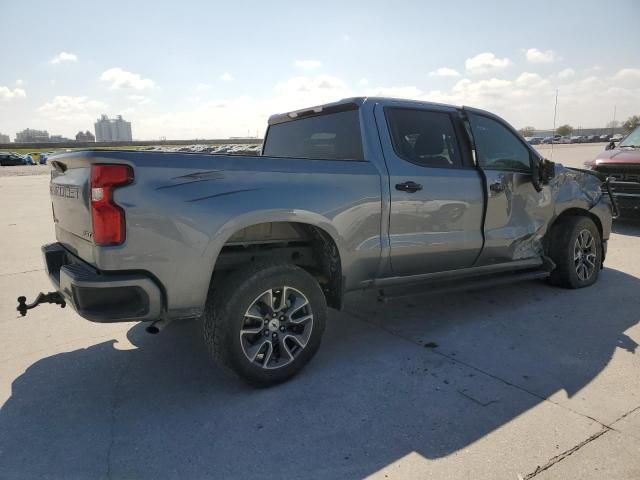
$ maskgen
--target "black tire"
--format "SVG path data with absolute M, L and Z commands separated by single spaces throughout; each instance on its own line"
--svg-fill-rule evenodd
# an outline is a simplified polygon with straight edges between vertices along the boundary
M 230 370 L 252 385 L 266 387 L 286 381 L 300 371 L 316 353 L 320 345 L 326 322 L 327 309 L 325 297 L 317 281 L 307 272 L 294 265 L 285 263 L 261 263 L 250 265 L 231 273 L 210 290 L 202 320 L 204 340 L 211 355 L 218 365 Z M 276 353 L 280 352 L 276 358 L 280 361 L 282 341 L 287 341 L 287 352 L 292 344 L 297 348 L 291 338 L 286 338 L 289 332 L 282 333 L 278 329 L 268 335 L 280 334 L 280 340 L 268 338 L 263 339 L 259 336 L 241 337 L 241 329 L 248 328 L 246 323 L 259 321 L 245 315 L 265 291 L 272 289 L 277 293 L 277 289 L 286 286 L 306 298 L 308 305 L 304 311 L 312 315 L 310 335 L 304 347 L 300 347 L 295 355 L 282 356 L 282 361 L 290 361 L 285 365 L 273 367 Z M 272 367 L 264 367 L 250 360 L 245 352 L 245 348 L 253 347 L 248 343 L 255 338 L 255 346 L 260 342 L 271 343 L 264 348 L 271 348 L 268 360 L 265 353 L 255 355 L 271 362 Z M 266 333 L 270 323 L 265 320 L 262 327 Z M 266 308 L 266 302 L 262 302 L 259 308 Z M 292 324 L 286 328 L 300 328 Z
M 596 282 L 602 265 L 602 254 L 603 256 L 601 237 L 598 229 L 594 222 L 589 218 L 581 216 L 571 216 L 559 220 L 552 230 L 549 245 L 549 257 L 557 264 L 549 279 L 551 284 L 573 289 L 581 288 L 589 286 Z M 581 262 L 588 266 L 581 258 L 575 259 L 575 255 L 588 255 L 576 253 L 576 243 L 580 234 L 586 230 L 594 242 L 593 252 L 595 256 L 593 270 L 588 272 L 583 268 L 579 267 L 577 263 Z

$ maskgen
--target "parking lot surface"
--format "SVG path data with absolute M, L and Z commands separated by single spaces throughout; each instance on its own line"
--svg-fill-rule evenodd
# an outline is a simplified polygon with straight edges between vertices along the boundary
M 17 296 L 51 290 L 42 268 L 39 246 L 54 240 L 47 175 L 0 177 L 0 478 L 311 478 L 640 479 L 640 222 L 615 222 L 606 265 L 596 286 L 580 290 L 561 290 L 536 281 L 434 297 L 419 295 L 379 304 L 374 291 L 349 295 L 344 312 L 331 311 L 323 344 L 316 358 L 294 380 L 275 388 L 255 390 L 213 367 L 201 342 L 197 321 L 174 323 L 159 335 L 150 337 L 139 324 L 93 324 L 82 319 L 71 310 L 45 304 L 21 319 L 15 310 Z M 554 159 L 576 167 L 594 156 L 602 146 L 555 145 Z

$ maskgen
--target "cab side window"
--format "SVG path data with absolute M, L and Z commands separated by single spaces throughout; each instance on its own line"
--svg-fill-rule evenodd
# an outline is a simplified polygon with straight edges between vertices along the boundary
M 455 168 L 462 167 L 462 161 L 451 118 L 448 113 L 405 108 L 386 108 L 385 113 L 395 153 L 401 158 L 408 161 L 424 167 L 447 168 Z
M 517 136 L 502 124 L 494 119 L 470 113 L 468 116 L 474 140 L 478 165 L 483 168 L 493 170 L 505 170 L 530 171 L 530 151 L 517 137 Z

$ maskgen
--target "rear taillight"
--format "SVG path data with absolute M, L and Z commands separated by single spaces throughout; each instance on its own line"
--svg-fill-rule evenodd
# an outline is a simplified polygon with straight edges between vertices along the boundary
M 91 206 L 93 230 L 93 240 L 96 245 L 118 245 L 123 243 L 126 235 L 125 216 L 124 212 L 113 200 L 113 190 L 133 182 L 133 170 L 128 165 L 91 165 Z

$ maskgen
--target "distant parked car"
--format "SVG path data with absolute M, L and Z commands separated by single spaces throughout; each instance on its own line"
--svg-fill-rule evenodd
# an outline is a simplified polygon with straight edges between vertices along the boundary
M 14 153 L 6 152 L 0 152 L 0 166 L 8 166 L 25 165 L 25 161 L 24 158 Z
M 594 143 L 599 141 L 599 137 L 596 135 L 590 135 L 586 136 L 586 141 L 589 143 Z
M 538 145 L 542 143 L 543 143 L 543 137 L 535 136 L 534 137 L 530 137 L 527 142 L 531 145 Z
M 546 137 L 544 137 L 541 143 L 544 144 L 549 144 L 553 143 L 554 137 L 548 136 Z
M 576 136 L 571 136 L 570 139 L 570 143 L 585 143 L 585 137 L 583 136 L 578 135 Z
M 568 144 L 572 143 L 571 141 L 571 137 L 567 136 L 561 136 L 559 137 L 554 137 L 554 143 L 563 144 Z
M 622 140 L 625 137 L 621 134 L 615 134 L 610 140 L 614 142 L 618 142 Z
M 611 136 L 607 134 L 604 134 L 599 136 L 599 141 L 602 142 L 609 142 L 611 138 Z

